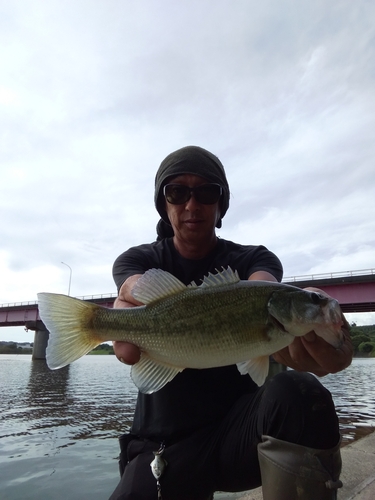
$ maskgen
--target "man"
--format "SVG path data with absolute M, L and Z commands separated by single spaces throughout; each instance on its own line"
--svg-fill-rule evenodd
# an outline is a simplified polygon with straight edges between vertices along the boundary
M 121 449 L 122 479 L 110 499 L 156 499 L 161 492 L 162 500 L 209 500 L 215 491 L 243 491 L 257 487 L 262 483 L 264 500 L 335 499 L 341 467 L 338 421 L 330 394 L 313 375 L 291 371 L 281 373 L 258 388 L 249 376 L 241 376 L 235 365 L 204 370 L 186 369 L 159 391 L 148 395 L 139 393 L 131 433 L 120 438 Z M 162 219 L 158 226 L 158 241 L 129 249 L 115 261 L 113 273 L 119 292 L 115 308 L 140 306 L 130 293 L 139 277 L 149 268 L 160 268 L 173 274 L 187 285 L 193 280 L 198 282 L 210 272 L 229 266 L 238 271 L 241 279 L 281 281 L 283 269 L 278 258 L 264 247 L 238 244 L 217 238 L 215 228 L 220 226 L 229 205 L 229 188 L 223 166 L 217 157 L 202 148 L 190 146 L 170 154 L 161 164 L 155 178 L 155 205 Z M 299 371 L 308 371 L 320 376 L 343 369 L 351 363 L 352 350 L 346 322 L 344 332 L 345 339 L 340 349 L 334 348 L 312 332 L 274 355 L 275 360 Z M 140 350 L 131 344 L 116 342 L 114 346 L 116 355 L 123 363 L 134 364 L 140 359 Z M 167 464 L 160 478 L 160 488 L 149 466 L 158 449 L 163 451 L 162 458 Z

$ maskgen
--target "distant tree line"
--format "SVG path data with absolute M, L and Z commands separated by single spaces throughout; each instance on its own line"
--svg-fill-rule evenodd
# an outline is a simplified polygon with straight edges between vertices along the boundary
M 32 354 L 33 343 L 25 343 L 25 346 L 22 346 L 22 344 L 10 341 L 0 341 L 0 354 Z M 92 350 L 90 354 L 114 354 L 113 346 L 106 343 L 98 345 L 94 350 Z
M 363 357 L 375 357 L 375 325 L 358 326 L 353 322 L 350 326 L 350 333 L 354 349 L 354 356 Z
M 32 354 L 32 347 L 23 347 L 14 342 L 1 342 L 0 345 L 0 354 Z
M 104 344 L 101 344 L 92 350 L 89 354 L 114 354 L 113 346 L 106 343 L 102 343 Z

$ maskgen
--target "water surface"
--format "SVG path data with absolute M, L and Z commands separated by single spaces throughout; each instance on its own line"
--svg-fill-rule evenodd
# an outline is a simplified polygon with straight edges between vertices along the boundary
M 129 376 L 129 368 L 119 363 L 114 356 L 87 356 L 60 370 L 50 372 L 44 361 L 31 361 L 31 355 L 0 355 L 0 456 L 1 500 L 55 500 L 78 499 L 102 500 L 107 499 L 119 480 L 117 460 L 118 454 L 118 437 L 131 422 L 137 392 Z M 338 413 L 344 445 L 373 430 L 375 426 L 375 359 L 356 359 L 346 371 L 321 379 L 325 386 L 332 392 Z

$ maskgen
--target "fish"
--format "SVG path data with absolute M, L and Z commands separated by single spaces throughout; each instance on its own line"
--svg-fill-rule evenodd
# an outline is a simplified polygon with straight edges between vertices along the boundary
M 241 374 L 249 374 L 259 387 L 263 384 L 268 374 L 269 366 L 269 356 L 287 346 L 297 337 L 312 331 L 323 338 L 335 348 L 339 348 L 343 340 L 343 316 L 337 300 L 320 293 L 277 282 L 241 280 L 237 272 L 229 267 L 215 274 L 209 273 L 198 286 L 194 281 L 187 286 L 170 273 L 160 269 L 149 269 L 137 281 L 131 292 L 133 297 L 144 305 L 125 309 L 109 308 L 65 295 L 42 292 L 38 294 L 38 307 L 40 316 L 50 334 L 46 351 L 46 361 L 50 369 L 58 369 L 82 357 L 104 341 L 125 341 L 137 345 L 141 352 L 140 360 L 131 367 L 131 377 L 140 392 L 150 394 L 159 390 L 186 368 L 203 369 L 236 364 Z

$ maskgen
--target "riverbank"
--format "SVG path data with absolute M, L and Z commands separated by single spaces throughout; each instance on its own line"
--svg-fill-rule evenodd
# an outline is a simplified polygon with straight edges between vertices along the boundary
M 341 477 L 344 486 L 339 491 L 338 496 L 338 500 L 373 500 L 375 497 L 375 432 L 373 432 L 365 437 L 345 446 L 341 449 L 343 465 Z M 246 493 L 240 495 L 238 493 L 215 496 L 215 498 L 222 500 L 263 500 L 261 488 L 257 488 Z

